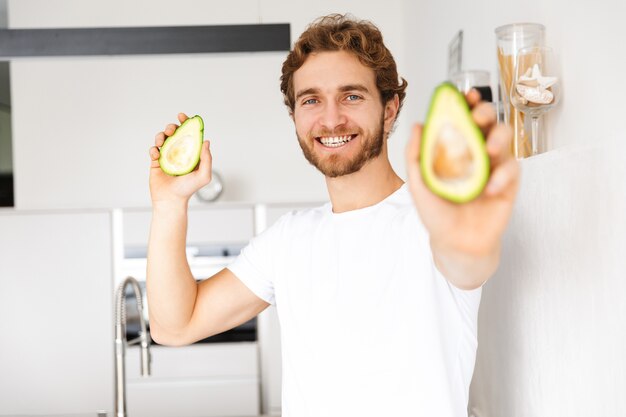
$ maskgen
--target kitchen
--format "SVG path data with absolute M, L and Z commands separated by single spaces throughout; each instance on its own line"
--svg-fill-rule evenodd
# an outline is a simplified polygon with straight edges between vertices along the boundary
M 310 206 L 328 199 L 319 174 L 303 160 L 278 88 L 279 68 L 286 52 L 14 59 L 10 62 L 12 145 L 15 205 L 0 211 L 0 415 L 80 413 L 112 409 L 114 393 L 113 292 L 128 270 L 141 271 L 123 251 L 144 241 L 150 203 L 147 184 L 147 150 L 155 134 L 181 110 L 205 117 L 205 134 L 212 142 L 216 169 L 224 179 L 224 192 L 215 204 L 192 199 L 196 247 L 243 243 L 289 209 Z M 381 13 L 378 1 L 302 4 L 285 1 L 228 2 L 159 1 L 146 8 L 142 2 L 7 1 L 5 5 L 7 28 L 54 28 L 289 23 L 292 41 L 314 17 L 334 11 L 347 11 L 377 23 L 409 84 L 408 99 L 390 143 L 390 157 L 399 174 L 404 172 L 404 148 L 412 121 L 423 120 L 433 87 L 445 78 L 449 40 L 460 29 L 464 29 L 464 67 L 489 70 L 496 85 L 495 27 L 512 22 L 540 22 L 546 26 L 546 42 L 560 52 L 564 90 L 562 104 L 547 115 L 548 152 L 522 161 L 522 188 L 506 238 L 501 269 L 485 287 L 479 322 L 479 350 L 469 406 L 475 417 L 547 415 L 626 415 L 626 401 L 620 394 L 626 386 L 626 313 L 623 307 L 626 227 L 622 219 L 626 201 L 625 171 L 618 141 L 625 137 L 617 122 L 624 111 L 624 89 L 617 72 L 626 65 L 623 47 L 614 41 L 625 38 L 617 1 L 585 2 L 473 2 L 447 1 L 434 3 L 392 0 Z M 172 394 L 165 399 L 174 407 L 189 407 L 188 414 L 172 410 L 169 415 L 207 416 L 280 413 L 279 333 L 271 310 L 258 321 L 258 341 L 223 351 L 216 343 L 204 359 L 207 370 L 192 370 L 182 378 L 206 387 L 218 379 L 239 382 L 240 396 L 204 389 L 206 404 Z M 128 348 L 129 410 L 140 394 L 132 391 L 132 381 L 138 381 L 138 352 Z M 246 397 L 255 413 L 235 408 Z M 153 358 L 154 372 L 160 372 L 157 354 Z M 220 369 L 225 361 L 242 365 Z

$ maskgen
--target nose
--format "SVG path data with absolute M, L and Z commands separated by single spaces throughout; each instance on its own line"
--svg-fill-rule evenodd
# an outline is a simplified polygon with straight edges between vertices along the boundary
M 332 131 L 338 127 L 346 124 L 347 118 L 339 103 L 331 100 L 326 103 L 323 108 L 320 119 L 320 124 L 326 129 Z

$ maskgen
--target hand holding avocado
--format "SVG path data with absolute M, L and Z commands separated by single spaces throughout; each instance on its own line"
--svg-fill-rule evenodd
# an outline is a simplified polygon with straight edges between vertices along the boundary
M 519 181 L 519 167 L 509 148 L 513 131 L 507 126 L 497 124 L 495 110 L 491 103 L 481 102 L 479 93 L 474 89 L 462 100 L 463 96 L 450 90 L 451 85 L 445 84 L 436 90 L 425 128 L 418 124 L 414 128 L 406 153 L 409 186 L 418 211 L 430 234 L 432 251 L 440 250 L 450 253 L 476 255 L 492 253 L 499 248 L 499 242 L 510 217 Z
M 151 165 L 150 170 L 150 190 L 153 203 L 164 201 L 182 201 L 186 203 L 193 193 L 211 181 L 211 170 L 212 160 L 208 141 L 203 141 L 203 133 L 204 125 L 200 116 L 189 117 L 183 113 L 178 113 L 178 120 L 182 125 L 168 124 L 164 130 L 155 136 L 155 146 L 150 148 Z

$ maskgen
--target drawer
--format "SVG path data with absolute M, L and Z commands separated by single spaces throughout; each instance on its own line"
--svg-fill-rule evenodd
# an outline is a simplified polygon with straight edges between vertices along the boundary
M 201 378 L 191 379 L 163 379 L 155 377 L 129 381 L 127 385 L 127 407 L 128 415 L 135 417 L 203 417 L 259 415 L 259 380 L 254 378 L 205 379 Z
M 135 379 L 146 380 L 150 378 L 160 379 L 175 378 L 244 378 L 257 379 L 259 374 L 257 342 L 235 342 L 233 343 L 198 344 L 181 347 L 170 347 L 155 345 L 151 346 L 151 354 L 152 360 L 151 367 L 152 375 L 148 378 L 140 378 L 140 348 L 136 345 L 128 348 L 126 352 L 126 375 L 129 382 Z

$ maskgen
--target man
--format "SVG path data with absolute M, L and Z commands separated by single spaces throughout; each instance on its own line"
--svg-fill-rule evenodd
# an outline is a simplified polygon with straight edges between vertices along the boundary
M 169 125 L 157 135 L 150 153 L 152 161 L 150 179 L 153 212 L 148 259 L 148 294 L 152 335 L 160 344 L 183 345 L 226 330 L 248 320 L 275 303 L 281 326 L 283 361 L 283 413 L 284 417 L 361 416 L 467 416 L 468 391 L 476 354 L 476 323 L 482 285 L 497 268 L 502 234 L 510 216 L 519 178 L 518 165 L 509 153 L 510 129 L 495 125 L 495 111 L 472 93 L 468 97 L 475 121 L 486 134 L 488 151 L 493 169 L 487 188 L 478 199 L 460 206 L 437 198 L 422 183 L 418 164 L 421 127 L 416 125 L 406 152 L 409 186 L 392 170 L 387 153 L 387 141 L 404 99 L 406 82 L 399 79 L 393 59 L 375 25 L 332 14 L 313 23 L 298 40 L 282 67 L 281 88 L 305 156 L 325 176 L 330 202 L 322 207 L 284 215 L 276 224 L 252 240 L 232 264 L 209 279 L 196 284 L 185 258 L 186 209 L 190 195 L 211 180 L 211 154 L 205 141 L 198 170 L 183 177 L 168 177 L 158 167 L 159 148 L 177 125 Z

